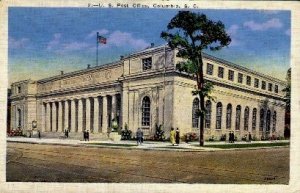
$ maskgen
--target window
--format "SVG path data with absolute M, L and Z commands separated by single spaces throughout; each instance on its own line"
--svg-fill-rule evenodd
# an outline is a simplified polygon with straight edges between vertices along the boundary
M 192 127 L 194 128 L 198 128 L 199 126 L 199 100 L 200 99 L 196 98 L 193 100 L 192 113 Z
M 266 88 L 266 82 L 264 81 L 262 81 L 262 86 L 261 87 L 264 91 Z
M 273 88 L 273 87 L 272 83 L 269 83 L 268 86 L 268 91 L 272 92 Z
M 148 96 L 145 96 L 142 101 L 142 126 L 150 126 L 150 108 L 151 104 L 150 99 Z
M 209 63 L 207 63 L 207 74 L 209 75 L 213 75 L 213 65 Z
M 276 111 L 274 111 L 272 119 L 272 132 L 275 132 L 276 130 L 276 126 L 277 116 Z
M 152 67 L 152 58 L 150 57 L 148 58 L 146 58 L 142 59 L 143 69 L 143 71 L 150 70 Z
M 260 112 L 260 121 L 259 130 L 262 131 L 263 131 L 264 125 L 264 115 L 265 113 L 263 109 L 261 109 Z
M 21 87 L 22 86 L 18 86 L 17 88 L 17 92 L 18 94 L 22 92 Z
M 222 67 L 218 67 L 218 76 L 219 78 L 223 78 L 224 76 L 224 68 Z
M 269 132 L 270 130 L 270 126 L 271 116 L 271 112 L 269 109 L 267 112 L 266 125 L 266 131 Z
M 256 130 L 256 126 L 257 114 L 257 110 L 258 109 L 254 108 L 252 114 L 252 130 Z
M 246 84 L 250 86 L 251 84 L 251 77 L 249 76 L 247 76 L 246 80 Z
M 211 122 L 211 101 L 207 100 L 209 101 L 206 101 L 206 107 L 205 105 L 206 110 L 205 119 L 205 128 L 210 128 Z
M 249 125 L 249 107 L 246 107 L 244 113 L 244 130 L 246 130 L 247 132 Z
M 228 76 L 228 80 L 234 81 L 234 71 L 230 70 L 229 69 Z
M 240 126 L 241 112 L 241 107 L 239 104 L 236 108 L 236 128 L 234 129 L 239 130 L 240 130 Z
M 275 85 L 275 93 L 278 93 L 278 85 Z
M 238 83 L 243 83 L 243 74 L 239 73 L 238 74 Z
M 226 128 L 229 129 L 231 128 L 231 123 L 232 109 L 232 105 L 230 104 L 227 105 L 226 118 Z
M 217 103 L 217 107 L 216 122 L 216 129 L 221 129 L 222 114 L 222 103 L 218 102 L 220 103 Z
M 257 88 L 259 87 L 259 79 L 255 78 L 254 81 L 254 87 Z

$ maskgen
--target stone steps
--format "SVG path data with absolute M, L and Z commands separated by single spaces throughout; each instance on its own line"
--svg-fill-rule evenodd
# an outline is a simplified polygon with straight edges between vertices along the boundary
M 42 138 L 65 138 L 65 133 L 63 132 L 42 132 L 41 135 Z M 90 133 L 89 136 L 90 140 L 108 140 L 107 134 L 105 133 Z M 69 135 L 69 139 L 72 139 L 83 140 L 83 133 L 81 132 L 76 133 L 74 132 L 70 132 Z M 31 136 L 34 138 L 37 138 L 39 134 L 35 133 Z

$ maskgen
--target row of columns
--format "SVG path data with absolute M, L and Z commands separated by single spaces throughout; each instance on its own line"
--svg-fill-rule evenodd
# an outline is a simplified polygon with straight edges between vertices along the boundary
M 105 96 L 100 96 L 83 98 L 75 99 L 69 99 L 62 101 L 58 101 L 44 102 L 42 109 L 43 116 L 42 124 L 43 122 L 42 130 L 55 132 L 56 131 L 63 131 L 67 129 L 72 132 L 80 132 L 85 130 L 89 130 L 92 132 L 106 132 L 109 126 L 112 119 L 116 118 L 117 112 L 117 98 L 120 100 L 120 97 L 117 97 L 118 95 L 109 95 Z

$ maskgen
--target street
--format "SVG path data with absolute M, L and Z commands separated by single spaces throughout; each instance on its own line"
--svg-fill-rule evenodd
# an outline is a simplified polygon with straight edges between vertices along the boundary
M 21 143 L 7 142 L 7 172 L 6 176 L 8 182 L 95 182 L 104 183 L 108 182 L 121 183 L 178 183 L 243 184 L 288 184 L 289 180 L 289 147 L 249 150 L 238 150 L 207 152 L 189 152 L 128 149 L 124 149 L 89 147 L 77 147 L 62 145 L 53 145 Z

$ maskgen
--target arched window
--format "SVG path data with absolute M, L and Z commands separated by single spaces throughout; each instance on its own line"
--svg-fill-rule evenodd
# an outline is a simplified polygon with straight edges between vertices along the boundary
M 254 108 L 252 114 L 252 130 L 256 130 L 256 126 L 257 114 L 257 110 L 258 109 Z
M 270 129 L 271 115 L 271 111 L 269 109 L 267 112 L 266 125 L 266 131 L 268 131 L 269 133 Z
M 147 96 L 145 96 L 142 101 L 142 126 L 150 126 L 150 112 L 151 102 L 149 97 Z
M 264 125 L 264 113 L 265 115 L 264 109 L 261 109 L 260 112 L 260 119 L 259 130 L 262 131 L 263 131 Z
M 236 108 L 236 122 L 235 126 L 236 124 L 235 130 L 240 130 L 240 126 L 241 116 L 241 107 L 239 104 Z
M 226 116 L 226 128 L 229 129 L 231 128 L 231 124 L 232 110 L 232 105 L 230 104 L 227 105 Z
M 246 107 L 244 113 L 244 130 L 248 130 L 249 124 L 249 107 Z
M 199 109 L 199 100 L 200 99 L 196 98 L 193 100 L 192 113 L 192 127 L 194 128 L 198 128 L 199 126 L 199 113 L 198 115 Z
M 277 116 L 276 111 L 274 111 L 272 119 L 272 132 L 275 132 L 276 130 L 276 126 Z
M 207 100 L 209 101 L 206 101 L 205 110 L 206 108 L 205 121 L 205 128 L 210 128 L 211 124 L 211 101 Z
M 221 129 L 222 115 L 222 103 L 220 102 L 218 102 L 216 108 L 217 106 L 216 117 L 216 129 Z

